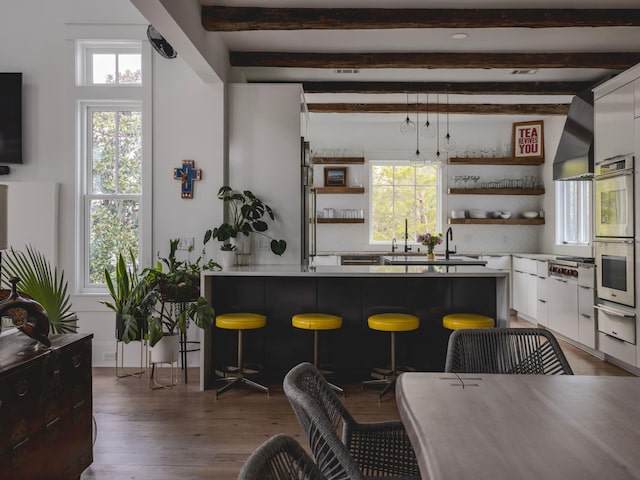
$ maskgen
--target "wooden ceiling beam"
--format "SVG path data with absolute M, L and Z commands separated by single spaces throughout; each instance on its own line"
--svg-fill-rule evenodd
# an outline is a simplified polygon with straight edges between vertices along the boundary
M 593 86 L 595 82 L 371 82 L 345 81 L 339 82 L 307 81 L 293 83 L 302 83 L 305 93 L 334 93 L 367 94 L 418 93 L 442 93 L 476 95 L 574 95 Z
M 228 32 L 258 30 L 290 30 L 335 29 L 347 30 L 427 28 L 543 28 L 640 26 L 640 9 L 634 9 L 395 9 L 373 8 L 273 8 L 218 6 L 202 6 L 201 13 L 203 26 L 207 31 Z
M 567 115 L 569 104 L 442 104 L 427 104 L 421 103 L 418 108 L 419 112 L 425 114 L 448 113 L 453 115 L 460 114 L 512 115 Z M 377 103 L 360 104 L 348 103 L 307 103 L 306 108 L 309 113 L 329 113 L 352 114 L 376 113 L 385 114 L 407 114 L 407 104 Z M 416 110 L 415 104 L 409 106 L 409 113 L 414 114 Z
M 506 53 L 454 52 L 442 53 L 406 52 L 364 53 L 265 52 L 234 51 L 230 53 L 230 64 L 235 67 L 319 68 L 326 69 L 346 68 L 355 69 L 405 68 L 422 69 L 526 69 L 553 68 L 586 68 L 624 70 L 640 62 L 640 52 L 580 52 L 548 53 Z

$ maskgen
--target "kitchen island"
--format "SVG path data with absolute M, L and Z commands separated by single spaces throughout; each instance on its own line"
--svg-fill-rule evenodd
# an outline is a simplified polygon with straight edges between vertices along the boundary
M 267 327 L 244 332 L 245 362 L 261 364 L 268 379 L 281 379 L 292 366 L 312 359 L 313 333 L 292 327 L 291 315 L 306 312 L 320 312 L 338 315 L 343 318 L 342 329 L 320 332 L 320 362 L 334 365 L 338 381 L 366 380 L 372 367 L 388 365 L 390 356 L 389 333 L 369 330 L 366 322 L 369 315 L 384 312 L 404 312 L 416 315 L 421 319 L 419 330 L 397 334 L 397 355 L 399 365 L 409 365 L 421 371 L 443 371 L 449 331 L 442 327 L 442 317 L 449 313 L 462 311 L 487 315 L 495 318 L 498 326 L 508 326 L 509 273 L 474 265 L 443 266 L 421 265 L 321 266 L 309 267 L 297 265 L 256 265 L 203 273 L 203 293 L 218 314 L 245 311 L 267 315 Z M 201 389 L 212 388 L 216 368 L 236 363 L 237 332 L 219 329 L 214 326 L 203 334 L 201 353 Z

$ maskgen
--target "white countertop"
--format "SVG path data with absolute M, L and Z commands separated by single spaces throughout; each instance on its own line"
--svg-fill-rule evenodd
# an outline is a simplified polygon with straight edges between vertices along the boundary
M 404 277 L 408 276 L 421 277 L 487 277 L 502 278 L 508 276 L 507 272 L 474 265 L 444 266 L 408 265 L 404 266 L 390 265 L 324 266 L 309 267 L 297 265 L 255 265 L 225 268 L 221 271 L 204 271 L 203 276 L 221 276 L 225 275 L 238 276 L 298 276 L 305 277 L 310 276 L 357 277 Z

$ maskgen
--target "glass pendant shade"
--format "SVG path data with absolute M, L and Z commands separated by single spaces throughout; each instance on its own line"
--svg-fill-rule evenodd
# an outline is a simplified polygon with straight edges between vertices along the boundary
M 442 141 L 442 147 L 443 151 L 447 152 L 451 152 L 455 150 L 456 144 L 455 140 L 450 136 L 449 129 L 449 96 L 447 93 L 447 116 L 446 120 L 447 124 L 446 129 L 446 134 Z
M 406 119 L 402 122 L 400 126 L 400 130 L 403 135 L 408 135 L 413 134 L 416 130 L 416 123 L 413 122 L 409 117 L 409 109 L 408 92 L 407 95 L 407 114 Z
M 424 166 L 426 162 L 426 160 L 423 154 L 418 150 L 416 150 L 416 152 L 410 157 L 409 161 L 411 165 L 415 167 L 420 166 Z

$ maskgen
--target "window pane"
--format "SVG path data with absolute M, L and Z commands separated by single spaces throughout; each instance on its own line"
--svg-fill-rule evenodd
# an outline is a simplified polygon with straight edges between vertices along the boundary
M 559 244 L 566 244 L 587 245 L 591 240 L 590 232 L 591 228 L 591 182 L 583 181 L 561 181 L 556 183 L 556 242 Z
M 141 113 L 133 111 L 122 111 L 118 113 L 118 137 L 119 141 L 118 182 L 118 192 L 122 194 L 137 194 L 141 193 L 142 176 L 142 162 Z
M 139 216 L 140 202 L 136 200 L 91 200 L 90 205 L 89 259 L 89 284 L 104 283 L 104 268 L 111 270 L 115 264 L 117 252 L 128 252 L 131 248 L 138 259 Z
M 440 195 L 438 191 L 437 176 L 437 168 L 433 166 L 415 167 L 400 163 L 394 165 L 371 165 L 372 219 L 371 241 L 388 241 L 394 238 L 400 240 L 405 238 L 405 225 L 408 232 L 409 241 L 414 242 L 418 234 L 438 232 L 438 206 Z
M 142 84 L 141 71 L 141 54 L 120 54 L 118 57 L 118 82 L 125 84 Z
M 116 54 L 92 54 L 92 64 L 93 68 L 92 73 L 92 83 L 97 84 L 113 84 L 116 80 Z
M 97 194 L 116 193 L 116 188 L 115 181 L 116 169 L 117 146 L 116 139 L 116 122 L 117 116 L 115 111 L 93 111 L 91 114 L 91 124 L 92 146 L 91 152 L 92 168 L 92 189 L 93 193 Z

